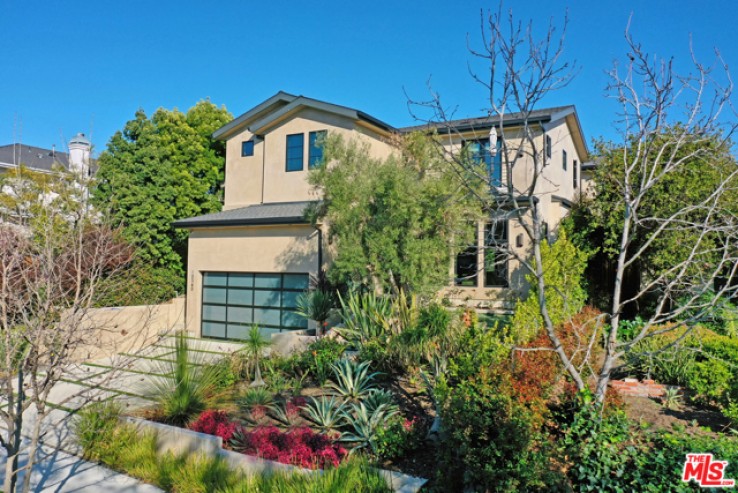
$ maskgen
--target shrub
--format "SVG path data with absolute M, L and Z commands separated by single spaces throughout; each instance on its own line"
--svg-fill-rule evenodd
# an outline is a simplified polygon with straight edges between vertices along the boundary
M 345 345 L 336 340 L 325 337 L 318 340 L 310 344 L 304 352 L 300 356 L 299 363 L 300 369 L 304 372 L 309 372 L 320 386 L 323 386 L 328 379 L 331 373 L 331 366 L 338 361 L 339 361 L 345 350 Z
M 488 328 L 483 326 L 471 325 L 459 338 L 458 343 L 459 351 L 449 358 L 448 367 L 449 373 L 454 379 L 464 380 L 477 374 L 480 369 L 490 368 L 508 360 L 510 355 L 509 340 L 495 328 Z
M 447 309 L 437 303 L 433 303 L 424 308 L 420 309 L 419 317 L 417 325 L 426 329 L 431 337 L 437 337 L 445 334 L 451 321 L 451 315 Z
M 238 425 L 234 422 L 230 420 L 226 412 L 219 410 L 209 410 L 200 414 L 198 418 L 188 427 L 195 432 L 205 433 L 223 438 L 223 443 L 227 445 Z
M 377 428 L 375 436 L 375 453 L 377 457 L 383 460 L 390 460 L 400 457 L 417 448 L 422 442 L 421 430 L 415 417 L 411 420 L 404 418 L 398 414 L 388 419 L 383 426 Z
M 450 389 L 443 406 L 443 431 L 444 441 L 439 447 L 440 474 L 438 480 L 446 490 L 497 491 L 514 491 L 530 489 L 541 484 L 541 478 L 547 468 L 545 456 L 537 449 L 535 440 L 537 433 L 529 410 L 513 398 L 509 377 L 501 373 L 484 369 L 474 378 L 462 382 Z
M 241 431 L 234 436 L 232 443 L 234 448 L 243 453 L 260 457 L 264 459 L 310 468 L 337 467 L 343 458 L 347 455 L 347 451 L 339 445 L 334 445 L 326 435 L 317 434 L 308 428 L 304 427 L 284 432 L 273 426 L 260 427 L 250 432 Z
M 726 394 L 730 390 L 732 381 L 734 377 L 733 373 L 724 362 L 712 359 L 707 360 L 694 363 L 686 379 L 686 386 L 695 393 L 694 398 L 696 401 L 704 403 L 721 403 L 725 401 Z

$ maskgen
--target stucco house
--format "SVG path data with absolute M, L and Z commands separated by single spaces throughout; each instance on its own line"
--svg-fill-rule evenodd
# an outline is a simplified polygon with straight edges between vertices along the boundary
M 307 182 L 308 171 L 322 161 L 322 150 L 316 143 L 324 132 L 335 132 L 368 144 L 374 157 L 385 157 L 393 153 L 390 136 L 417 130 L 428 130 L 428 126 L 397 128 L 359 110 L 305 97 L 280 92 L 216 131 L 213 136 L 226 142 L 225 202 L 222 212 L 176 221 L 174 226 L 190 230 L 188 255 L 186 324 L 190 332 L 205 337 L 232 339 L 244 338 L 253 322 L 258 323 L 265 335 L 308 328 L 308 323 L 294 313 L 297 297 L 309 287 L 309 280 L 330 264 L 330 251 L 325 242 L 324 226 L 314 227 L 302 216 L 309 203 L 321 199 Z M 553 230 L 580 194 L 582 163 L 588 161 L 588 151 L 575 108 L 567 106 L 536 111 L 527 119 L 546 154 L 546 163 L 534 192 L 545 208 L 547 225 Z M 484 243 L 489 225 L 479 224 L 476 244 L 458 254 L 449 267 L 449 284 L 440 294 L 453 302 L 483 309 L 509 309 L 509 300 L 526 289 L 523 274 L 514 262 L 486 262 Z M 454 132 L 447 132 L 442 141 L 449 147 L 477 146 L 480 160 L 484 160 L 500 180 L 506 179 L 498 157 L 489 154 L 489 131 L 500 123 L 494 116 L 450 122 Z M 497 229 L 498 240 L 513 242 L 516 248 L 526 249 L 525 236 L 510 222 Z M 515 169 L 513 180 L 520 188 L 532 180 L 532 165 L 524 160 Z M 510 114 L 503 121 L 506 139 L 514 139 L 522 122 L 520 115 Z

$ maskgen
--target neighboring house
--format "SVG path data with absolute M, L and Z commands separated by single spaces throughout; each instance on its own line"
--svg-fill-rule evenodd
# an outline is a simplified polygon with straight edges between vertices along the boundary
M 309 285 L 309 279 L 330 264 L 330 251 L 324 241 L 325 226 L 313 227 L 303 216 L 309 202 L 321 199 L 307 182 L 308 170 L 322 160 L 322 149 L 314 144 L 323 132 L 335 132 L 367 144 L 376 158 L 388 157 L 393 151 L 390 136 L 429 127 L 395 128 L 361 111 L 313 99 L 280 92 L 237 118 L 214 133 L 215 138 L 226 142 L 225 204 L 222 212 L 176 221 L 174 226 L 190 230 L 187 281 L 187 329 L 200 336 L 230 339 L 245 338 L 252 323 L 258 323 L 265 334 L 307 328 L 308 324 L 294 313 L 297 298 Z M 574 106 L 536 111 L 528 120 L 549 157 L 535 194 L 544 205 L 548 226 L 554 229 L 579 195 L 581 163 L 588 159 L 587 149 Z M 523 274 L 514 262 L 485 262 L 485 225 L 480 223 L 476 245 L 458 255 L 449 269 L 449 285 L 441 294 L 460 304 L 492 309 L 509 309 L 508 301 L 526 290 Z M 494 117 L 451 121 L 454 131 L 442 136 L 449 147 L 476 146 L 480 157 L 494 170 L 492 174 L 501 181 L 505 179 L 499 158 L 492 159 L 487 151 L 490 127 L 500 124 Z M 526 248 L 526 241 L 511 220 L 496 229 L 499 241 L 515 241 L 521 250 Z M 525 160 L 515 167 L 514 183 L 519 187 L 531 180 L 530 166 Z M 515 114 L 504 119 L 505 139 L 514 139 L 521 122 Z
M 51 173 L 58 167 L 79 172 L 89 176 L 92 162 L 90 158 L 91 144 L 84 134 L 79 133 L 68 143 L 69 153 L 55 151 L 55 148 L 47 149 L 21 144 L 11 144 L 0 146 L 0 175 L 5 174 L 10 171 L 18 169 L 21 165 L 33 171 L 45 173 Z

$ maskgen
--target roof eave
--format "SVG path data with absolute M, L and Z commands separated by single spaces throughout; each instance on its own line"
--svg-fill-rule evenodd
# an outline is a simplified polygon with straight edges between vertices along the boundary
M 293 217 L 275 218 L 232 219 L 208 220 L 191 220 L 185 219 L 172 222 L 172 226 L 177 229 L 189 229 L 214 227 L 235 226 L 254 226 L 277 225 L 302 225 L 311 224 L 303 216 L 294 216 Z

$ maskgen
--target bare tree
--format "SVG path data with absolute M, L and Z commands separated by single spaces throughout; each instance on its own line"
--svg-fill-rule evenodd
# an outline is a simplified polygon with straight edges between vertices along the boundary
M 50 426 L 47 419 L 55 408 L 78 405 L 95 397 L 95 390 L 105 386 L 116 374 L 111 372 L 85 387 L 79 387 L 51 405 L 48 398 L 79 358 L 84 348 L 104 345 L 106 328 L 89 323 L 88 315 L 110 284 L 105 281 L 115 277 L 131 262 L 133 250 L 121 241 L 117 231 L 101 223 L 98 215 L 90 209 L 84 197 L 86 193 L 78 178 L 63 173 L 55 179 L 21 184 L 23 195 L 14 192 L 13 183 L 6 182 L 2 192 L 4 201 L 0 213 L 0 393 L 1 445 L 7 454 L 4 491 L 30 491 L 31 469 L 36 461 L 39 445 Z M 11 206 L 13 200 L 24 200 L 23 208 Z M 19 467 L 20 454 L 28 455 L 24 465 Z M 17 484 L 19 474 L 26 470 L 22 484 Z M 28 191 L 36 185 L 35 195 Z
M 511 11 L 505 15 L 501 9 L 496 13 L 482 13 L 482 49 L 469 48 L 472 55 L 486 62 L 488 70 L 484 76 L 470 69 L 473 78 L 487 89 L 489 117 L 476 123 L 492 124 L 501 142 L 499 151 L 503 168 L 501 178 L 492 176 L 490 168 L 479 166 L 470 159 L 457 123 L 432 87 L 430 101 L 409 101 L 409 106 L 418 119 L 426 121 L 438 132 L 439 148 L 450 164 L 465 178 L 493 225 L 501 219 L 514 222 L 527 236 L 526 248 L 516 248 L 509 242 L 495 242 L 493 229 L 484 248 L 501 254 L 504 261 L 515 259 L 533 281 L 543 327 L 551 345 L 528 350 L 553 351 L 580 391 L 593 383 L 598 401 L 604 401 L 610 376 L 618 361 L 641 340 L 675 328 L 667 323 L 678 321 L 686 325 L 699 319 L 719 298 L 728 295 L 736 283 L 716 281 L 734 278 L 738 251 L 735 213 L 725 199 L 726 194 L 735 192 L 737 167 L 731 167 L 711 194 L 661 217 L 643 206 L 650 192 L 697 157 L 708 167 L 723 158 L 736 124 L 726 122 L 724 111 L 729 108 L 732 85 L 728 72 L 718 55 L 717 69 L 724 75 L 722 85 L 714 76 L 713 68 L 702 65 L 692 56 L 694 73 L 684 76 L 676 73 L 670 61 L 652 60 L 626 30 L 628 60 L 624 72 L 617 65 L 611 72 L 610 92 L 622 105 L 622 142 L 616 147 L 622 151 L 622 173 L 618 185 L 622 215 L 617 218 L 620 246 L 612 293 L 612 306 L 605 315 L 583 324 L 591 328 L 574 338 L 580 342 L 574 349 L 562 343 L 562 333 L 550 314 L 550 296 L 559 296 L 567 303 L 567 293 L 553 292 L 546 282 L 541 246 L 547 238 L 544 198 L 556 192 L 559 186 L 547 171 L 546 127 L 535 117 L 546 96 L 569 85 L 578 67 L 563 60 L 567 18 L 560 33 L 551 21 L 542 37 L 536 37 L 532 22 L 525 25 L 515 21 Z M 688 253 L 674 265 L 645 280 L 637 293 L 624 297 L 623 280 L 628 268 L 638 262 L 665 235 L 681 234 L 689 244 Z M 657 298 L 656 306 L 636 338 L 624 342 L 618 331 L 623 307 L 647 296 Z M 604 344 L 605 356 L 595 361 L 590 357 L 597 337 Z M 648 231 L 647 240 L 632 248 L 635 232 Z M 527 169 L 526 180 L 515 179 L 514 168 Z M 503 123 L 512 116 L 516 123 L 513 132 Z M 479 181 L 488 185 L 485 194 L 477 193 Z M 430 110 L 428 119 L 420 116 Z

